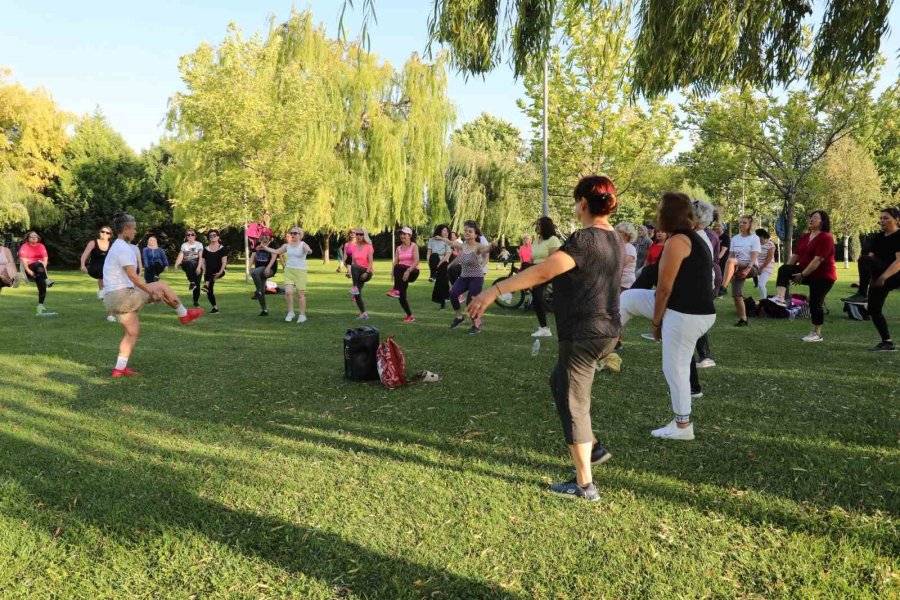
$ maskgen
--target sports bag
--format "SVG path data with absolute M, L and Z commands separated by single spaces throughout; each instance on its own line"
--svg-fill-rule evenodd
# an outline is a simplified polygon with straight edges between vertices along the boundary
M 395 341 L 393 336 L 389 336 L 388 340 L 380 344 L 376 352 L 378 374 L 383 385 L 391 390 L 408 384 L 405 374 L 405 359 L 402 350 Z
M 843 311 L 847 313 L 850 319 L 860 321 L 870 320 L 870 316 L 866 305 L 860 304 L 852 304 L 844 301 Z

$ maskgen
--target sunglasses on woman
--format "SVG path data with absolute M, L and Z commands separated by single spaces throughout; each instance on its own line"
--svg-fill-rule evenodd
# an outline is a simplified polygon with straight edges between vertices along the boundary
M 100 233 L 101 234 L 111 235 L 112 232 L 108 230 L 101 230 Z

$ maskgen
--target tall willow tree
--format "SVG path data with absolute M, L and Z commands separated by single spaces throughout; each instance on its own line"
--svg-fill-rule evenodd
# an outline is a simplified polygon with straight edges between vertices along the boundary
M 453 215 L 451 226 L 459 232 L 465 220 L 472 219 L 479 223 L 482 230 L 491 236 L 517 237 L 531 229 L 534 221 L 540 214 L 540 196 L 537 170 L 523 159 L 523 144 L 520 131 L 507 122 L 484 113 L 474 120 L 464 125 L 454 133 L 451 145 L 446 191 L 447 203 Z
M 447 214 L 443 199 L 443 175 L 447 162 L 446 140 L 454 115 L 446 94 L 446 68 L 443 59 L 427 65 L 413 55 L 399 72 L 362 48 L 328 39 L 322 29 L 314 26 L 310 12 L 293 13 L 286 23 L 271 25 L 268 34 L 244 39 L 234 25 L 217 48 L 205 44 L 181 60 L 180 69 L 188 91 L 173 97 L 168 123 L 175 136 L 175 167 L 172 173 L 178 216 L 195 225 L 238 225 L 255 219 L 278 230 L 299 222 L 309 231 L 329 233 L 359 224 L 377 231 L 401 223 L 420 226 L 431 216 Z

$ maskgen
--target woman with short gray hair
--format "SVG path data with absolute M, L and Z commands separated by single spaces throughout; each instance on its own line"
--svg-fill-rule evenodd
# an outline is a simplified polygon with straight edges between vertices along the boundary
M 201 317 L 204 309 L 186 309 L 170 286 L 164 281 L 147 283 L 137 274 L 137 258 L 130 244 L 137 232 L 135 217 L 119 212 L 114 219 L 114 231 L 117 238 L 110 247 L 104 262 L 103 273 L 103 300 L 108 311 L 117 316 L 125 332 L 120 344 L 117 360 L 112 372 L 113 379 L 138 374 L 127 366 L 140 332 L 139 312 L 145 304 L 163 301 L 174 309 L 182 325 Z

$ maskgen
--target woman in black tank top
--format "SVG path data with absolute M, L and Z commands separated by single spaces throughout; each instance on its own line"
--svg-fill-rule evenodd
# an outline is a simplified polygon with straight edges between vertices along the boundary
M 708 245 L 693 229 L 693 216 L 690 198 L 683 193 L 665 192 L 662 197 L 657 218 L 659 230 L 672 232 L 662 253 L 656 290 L 634 289 L 623 292 L 621 300 L 622 327 L 635 315 L 651 319 L 654 337 L 663 343 L 663 371 L 669 387 L 675 419 L 663 427 L 650 432 L 655 438 L 682 440 L 694 440 L 694 433 L 691 421 L 691 399 L 690 370 L 696 343 L 711 327 L 715 320 L 715 311 L 713 302 L 712 257 Z
M 102 299 L 103 281 L 102 282 L 105 259 L 111 244 L 111 236 L 112 232 L 109 226 L 104 225 L 99 228 L 98 237 L 87 244 L 81 256 L 81 271 L 87 274 L 96 280 L 98 285 L 98 291 L 97 295 L 98 299 Z

